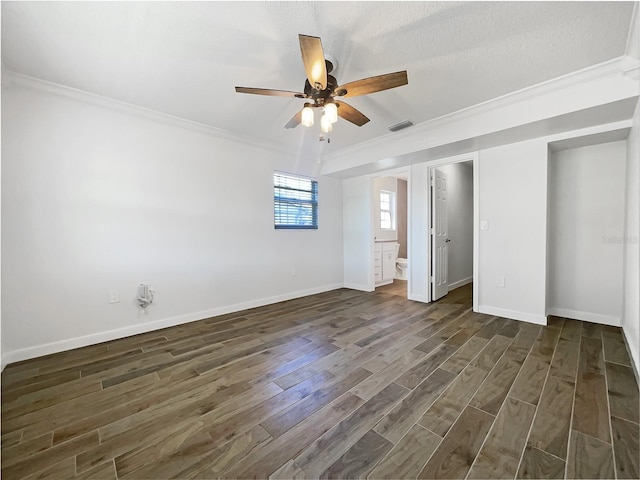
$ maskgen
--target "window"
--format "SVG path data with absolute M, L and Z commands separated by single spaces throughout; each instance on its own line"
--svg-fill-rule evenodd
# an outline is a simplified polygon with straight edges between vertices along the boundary
M 275 171 L 273 176 L 274 186 L 274 225 L 276 229 L 318 229 L 318 182 L 314 179 L 276 172 Z
M 380 230 L 395 230 L 394 200 L 394 193 L 392 192 L 380 190 Z

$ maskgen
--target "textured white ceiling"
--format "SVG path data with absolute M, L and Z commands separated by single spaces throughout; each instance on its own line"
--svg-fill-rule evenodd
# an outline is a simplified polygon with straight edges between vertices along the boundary
M 204 2 L 2 2 L 2 63 L 9 70 L 113 98 L 311 154 L 332 151 L 388 133 L 385 127 L 409 118 L 416 124 L 624 54 L 633 2 Z M 334 74 L 340 83 L 406 69 L 410 85 L 347 100 L 372 120 L 361 128 L 340 120 L 334 127 L 330 146 L 317 141 L 319 127 L 284 130 L 284 125 L 301 107 L 304 100 L 236 94 L 234 85 L 302 91 L 305 78 L 297 37 L 299 33 L 322 37 L 325 52 L 338 59 L 339 67 Z

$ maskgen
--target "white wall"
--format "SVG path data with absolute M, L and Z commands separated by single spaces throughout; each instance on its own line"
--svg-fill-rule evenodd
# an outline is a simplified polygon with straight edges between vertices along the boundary
M 395 218 L 397 214 L 396 207 L 397 202 L 395 196 L 397 192 L 397 179 L 393 177 L 379 177 L 373 179 L 373 187 L 374 189 L 372 205 L 374 218 L 374 236 L 376 241 L 397 241 L 397 218 Z M 392 209 L 396 228 L 392 230 L 384 230 L 380 228 L 380 193 L 382 190 L 394 193 Z
M 624 208 L 626 141 L 613 142 L 552 152 L 549 161 L 549 258 L 547 313 L 582 320 L 619 326 L 622 312 Z
M 447 175 L 448 195 L 447 194 L 448 229 L 450 242 L 449 246 L 448 269 L 449 289 L 451 290 L 472 281 L 473 271 L 473 173 L 472 162 L 467 163 L 455 163 L 437 168 Z
M 480 151 L 478 162 L 478 203 L 479 219 L 488 221 L 489 229 L 479 231 L 478 273 L 479 277 L 478 296 L 479 312 L 543 324 L 546 324 L 545 310 L 547 167 L 547 143 L 543 138 Z M 505 288 L 497 287 L 498 277 L 505 277 Z
M 343 181 L 343 203 L 344 207 L 343 222 L 344 282 L 345 287 L 358 290 L 369 291 L 374 290 L 373 269 L 373 239 L 371 235 L 373 228 L 372 192 L 371 181 L 370 177 L 357 177 Z
M 93 103 L 90 96 L 67 94 L 67 89 L 47 87 L 49 91 L 13 82 L 2 91 L 2 325 L 3 363 L 217 314 L 338 287 L 343 285 L 342 208 L 342 181 L 319 177 L 319 229 L 315 231 L 276 231 L 273 227 L 273 169 L 312 175 L 318 172 L 315 160 L 299 159 L 220 135 L 203 128 L 188 128 L 188 124 L 147 113 L 133 115 L 103 99 Z M 157 291 L 155 303 L 142 316 L 133 301 L 139 282 L 150 282 Z M 108 305 L 109 290 L 119 289 L 122 302 Z
M 636 371 L 640 373 L 640 235 L 640 103 L 636 108 L 633 121 L 633 126 L 627 140 L 626 175 L 625 220 L 624 243 L 624 296 L 622 326 L 636 366 Z

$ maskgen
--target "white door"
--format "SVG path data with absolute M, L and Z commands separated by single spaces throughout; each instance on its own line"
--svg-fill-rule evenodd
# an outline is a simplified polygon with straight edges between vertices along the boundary
M 431 234 L 432 256 L 431 263 L 432 267 L 432 302 L 444 296 L 448 293 L 448 244 L 450 240 L 448 238 L 447 197 L 447 179 L 446 174 L 434 169 L 433 172 L 431 192 L 432 207 L 431 226 Z

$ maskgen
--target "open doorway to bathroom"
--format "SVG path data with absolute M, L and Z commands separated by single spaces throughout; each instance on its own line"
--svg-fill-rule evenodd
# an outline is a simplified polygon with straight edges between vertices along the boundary
M 374 243 L 374 284 L 376 290 L 381 289 L 389 293 L 407 298 L 408 266 L 408 189 L 409 176 L 408 170 L 401 170 L 386 173 L 382 176 L 373 178 L 372 208 Z

